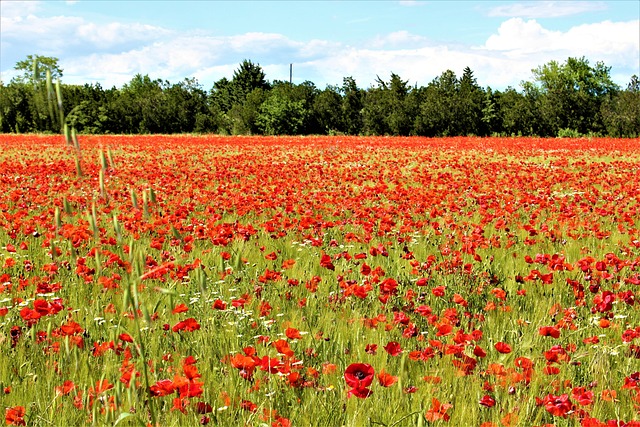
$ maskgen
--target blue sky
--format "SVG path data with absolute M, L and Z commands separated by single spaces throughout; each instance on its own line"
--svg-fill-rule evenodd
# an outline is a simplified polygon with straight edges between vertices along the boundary
M 341 85 L 343 77 L 353 76 L 360 87 L 374 85 L 377 75 L 387 81 L 392 71 L 412 84 L 425 85 L 449 68 L 459 76 L 465 66 L 471 67 L 480 85 L 501 89 L 531 79 L 531 69 L 552 60 L 563 62 L 568 56 L 587 57 L 592 64 L 599 60 L 612 67 L 612 78 L 623 87 L 633 74 L 640 74 L 640 2 L 634 0 L 618 1 L 236 1 L 29 1 L 1 0 L 0 5 L 0 69 L 2 81 L 8 82 L 15 74 L 13 65 L 30 54 L 58 57 L 67 83 L 100 83 L 103 87 L 122 86 L 138 73 L 175 82 L 194 76 L 206 90 L 221 77 L 231 78 L 240 61 L 249 59 L 263 66 L 269 80 L 288 80 L 290 63 L 294 64 L 294 83 L 311 80 L 321 89 L 328 84 Z

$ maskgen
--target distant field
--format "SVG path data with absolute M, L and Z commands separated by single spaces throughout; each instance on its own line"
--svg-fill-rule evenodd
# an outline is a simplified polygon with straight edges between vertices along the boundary
M 304 426 L 639 426 L 640 410 L 640 139 L 293 137 L 80 136 L 80 154 L 65 145 L 63 136 L 0 136 L 0 397 L 9 425 Z

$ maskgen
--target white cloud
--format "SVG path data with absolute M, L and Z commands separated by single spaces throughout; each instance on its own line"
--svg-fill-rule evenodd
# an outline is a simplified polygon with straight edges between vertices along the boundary
M 261 64 L 269 80 L 288 80 L 289 64 L 294 63 L 294 82 L 309 80 L 322 88 L 326 84 L 341 84 L 344 77 L 353 76 L 362 88 L 375 83 L 377 76 L 387 81 L 392 71 L 411 84 L 425 85 L 449 68 L 459 75 L 467 65 L 472 69 L 480 85 L 503 88 L 509 85 L 517 87 L 520 82 L 531 78 L 531 69 L 552 60 L 564 61 L 569 56 L 585 56 L 593 63 L 600 60 L 613 67 L 612 76 L 620 85 L 625 85 L 631 75 L 640 73 L 638 61 L 640 21 L 616 22 L 607 21 L 576 26 L 566 31 L 549 30 L 534 19 L 513 18 L 504 21 L 492 36 L 476 46 L 439 45 L 421 36 L 405 31 L 382 34 L 357 46 L 325 40 L 299 41 L 277 33 L 250 32 L 233 36 L 216 36 L 201 30 L 186 33 L 138 23 L 107 22 L 100 23 L 74 16 L 39 17 L 37 8 L 27 2 L 30 12 L 14 12 L 4 14 L 6 1 L 2 1 L 2 77 L 6 81 L 13 76 L 10 67 L 29 53 L 57 56 L 64 71 L 64 81 L 68 83 L 100 82 L 105 87 L 127 83 L 137 73 L 176 82 L 186 77 L 196 77 L 207 90 L 222 77 L 231 78 L 243 58 Z M 4 55 L 12 48 L 22 57 L 10 60 Z
M 135 40 L 138 41 L 153 40 L 163 36 L 167 36 L 172 33 L 168 30 L 153 26 L 138 23 L 126 24 L 113 22 L 101 25 L 93 23 L 82 22 L 75 28 L 75 35 L 81 40 L 92 44 L 96 47 L 102 49 L 106 49 L 130 42 Z
M 253 52 L 257 54 L 263 53 L 273 49 L 274 46 L 287 47 L 293 47 L 296 45 L 283 35 L 274 33 L 266 33 L 253 32 L 231 37 L 226 37 L 225 39 L 233 50 L 240 52 Z
M 83 18 L 74 16 L 64 16 L 40 17 L 22 9 L 9 8 L 9 12 L 6 16 L 4 5 L 14 3 L 1 1 L 3 14 L 1 19 L 2 41 L 10 45 L 19 43 L 33 49 L 52 55 L 59 55 L 72 49 L 88 52 L 97 50 L 114 49 L 140 42 L 149 41 L 162 37 L 171 35 L 171 31 L 154 26 L 136 23 L 125 23 L 113 22 L 102 24 L 87 21 Z M 26 2 L 28 7 L 31 2 Z
M 384 50 L 348 48 L 341 52 L 301 65 L 310 73 L 321 68 L 323 77 L 339 85 L 344 77 L 353 76 L 360 87 L 365 87 L 374 84 L 378 77 L 387 82 L 392 72 L 399 75 L 403 80 L 408 80 L 409 84 L 425 85 L 448 69 L 453 70 L 459 77 L 465 67 L 469 66 L 482 86 L 505 87 L 510 84 L 517 85 L 519 81 L 528 76 L 532 67 L 524 65 L 515 66 L 507 59 L 501 58 L 495 59 L 481 52 L 457 50 L 443 46 L 436 46 L 413 49 Z
M 153 78 L 160 78 L 175 82 L 184 78 L 193 76 L 210 86 L 215 81 L 223 77 L 230 78 L 240 62 L 245 58 L 261 65 L 270 79 L 285 79 L 284 73 L 280 73 L 280 68 L 287 68 L 286 78 L 288 75 L 288 64 L 305 62 L 326 55 L 328 51 L 335 49 L 336 44 L 319 40 L 304 43 L 291 40 L 279 34 L 267 33 L 248 33 L 229 37 L 216 37 L 205 35 L 184 35 L 160 40 L 142 47 L 119 53 L 95 53 L 65 62 L 65 80 L 71 82 L 83 82 L 83 76 L 91 76 L 91 81 L 98 81 L 108 86 L 114 85 L 119 86 L 127 82 L 137 73 L 148 74 Z M 275 72 L 272 76 L 271 69 Z
M 535 18 L 551 18 L 560 17 L 578 14 L 586 12 L 591 12 L 604 10 L 607 8 L 605 3 L 600 1 L 532 1 L 528 2 L 497 6 L 489 10 L 488 15 L 496 17 L 512 17 Z
M 509 85 L 518 87 L 520 82 L 531 78 L 531 70 L 552 60 L 563 62 L 570 56 L 577 57 L 585 56 L 592 64 L 600 60 L 613 68 L 612 77 L 623 87 L 631 75 L 640 71 L 640 44 L 638 36 L 640 32 L 640 21 L 616 22 L 607 21 L 576 26 L 566 31 L 553 31 L 545 28 L 535 20 L 525 21 L 517 17 L 503 22 L 496 34 L 489 37 L 484 45 L 476 47 L 434 45 L 425 39 L 415 39 L 416 43 L 422 45 L 409 49 L 401 49 L 390 44 L 380 43 L 376 48 L 362 49 L 351 47 L 339 52 L 330 52 L 327 56 L 304 64 L 310 72 L 315 69 L 321 70 L 326 80 L 339 83 L 343 77 L 353 75 L 360 86 L 365 86 L 374 82 L 377 76 L 386 81 L 392 71 L 411 82 L 425 85 L 449 68 L 460 75 L 464 67 L 469 66 L 474 72 L 479 84 L 501 89 Z M 407 32 L 382 36 L 380 40 L 404 39 L 411 41 L 414 37 Z
M 638 66 L 638 57 L 640 49 L 640 21 L 614 22 L 608 21 L 592 24 L 586 24 L 573 27 L 565 32 L 548 30 L 535 20 L 529 20 L 525 21 L 520 18 L 512 18 L 502 23 L 496 34 L 491 35 L 481 49 L 515 60 L 535 61 L 540 64 L 551 59 L 565 59 L 569 56 L 579 57 L 585 56 L 594 60 L 601 60 L 610 65 L 628 67 Z
M 420 6 L 425 5 L 427 3 L 425 1 L 413 0 L 402 0 L 398 2 L 401 6 L 411 7 L 418 6 Z
M 7 20 L 29 15 L 33 14 L 39 10 L 41 2 L 37 1 L 15 1 L 0 1 L 0 13 L 3 23 Z
M 372 48 L 403 48 L 418 47 L 427 43 L 428 39 L 422 36 L 412 34 L 406 30 L 403 30 L 376 37 L 370 44 Z

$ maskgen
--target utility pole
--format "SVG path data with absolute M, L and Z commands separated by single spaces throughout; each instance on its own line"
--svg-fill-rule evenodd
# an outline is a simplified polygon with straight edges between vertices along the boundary
M 290 78 L 289 83 L 292 84 L 292 73 L 293 65 L 294 64 L 290 63 Z

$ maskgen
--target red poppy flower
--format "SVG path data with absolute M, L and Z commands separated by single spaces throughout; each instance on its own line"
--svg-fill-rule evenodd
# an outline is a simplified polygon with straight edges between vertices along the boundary
M 213 305 L 212 308 L 218 310 L 225 310 L 227 306 L 227 304 L 223 301 L 219 299 L 215 300 Z
M 321 257 L 320 265 L 323 267 L 333 271 L 335 270 L 335 266 L 333 264 L 330 256 L 326 254 L 323 253 Z
M 173 399 L 173 406 L 171 407 L 171 411 L 173 411 L 177 410 L 186 415 L 187 411 L 186 407 L 188 403 L 188 400 L 181 397 L 177 397 Z
M 481 347 L 477 345 L 476 345 L 473 352 L 476 357 L 484 358 L 487 354 L 485 350 Z
M 172 394 L 175 390 L 175 386 L 173 381 L 166 379 L 156 382 L 154 385 L 150 386 L 150 391 L 153 396 L 166 396 Z
M 291 423 L 289 419 L 288 418 L 280 417 L 278 416 L 275 421 L 272 422 L 272 427 L 291 427 Z
M 65 380 L 62 386 L 56 386 L 55 388 L 56 394 L 61 395 L 66 395 L 68 394 L 76 388 L 74 382 L 70 380 Z
M 388 387 L 392 385 L 398 381 L 398 377 L 390 374 L 382 370 L 377 376 L 380 385 L 384 387 Z
M 276 349 L 279 354 L 283 354 L 290 357 L 294 355 L 294 353 L 291 349 L 288 342 L 282 339 L 278 339 L 280 340 L 277 340 L 272 343 L 273 345 Z
M 490 407 L 488 408 L 495 406 L 496 402 L 494 398 L 488 395 L 485 395 L 480 399 L 479 404 L 486 407 Z
M 369 388 L 365 387 L 358 387 L 352 389 L 348 391 L 348 397 L 349 399 L 352 395 L 353 396 L 363 399 L 368 397 L 373 393 Z
M 123 333 L 119 335 L 119 339 L 125 342 L 133 343 L 133 339 L 130 335 L 126 333 Z
M 442 324 L 437 326 L 438 331 L 435 336 L 445 336 L 450 334 L 453 330 L 453 326 L 447 323 Z
M 640 390 L 640 372 L 635 372 L 630 375 L 624 379 L 624 384 L 621 389 L 625 389 Z
M 398 356 L 402 351 L 401 346 L 398 342 L 392 341 L 391 341 L 383 348 L 392 356 Z
M 282 269 L 286 270 L 291 268 L 295 265 L 296 261 L 293 259 L 286 259 L 288 260 L 284 260 L 282 264 Z
M 6 408 L 5 413 L 5 420 L 7 425 L 25 426 L 26 424 L 24 418 L 25 412 L 25 408 L 21 406 L 16 406 L 11 408 Z
M 592 390 L 587 390 L 583 387 L 576 387 L 572 389 L 572 398 L 577 401 L 580 405 L 585 406 L 591 405 L 593 402 L 594 394 Z
M 445 295 L 445 286 L 439 286 L 432 289 L 432 294 L 437 297 L 441 297 Z
M 539 335 L 544 336 L 550 336 L 554 338 L 559 338 L 560 336 L 560 331 L 557 327 L 551 326 L 544 326 L 539 328 Z
M 543 373 L 546 375 L 556 375 L 560 373 L 560 369 L 556 366 L 552 366 L 548 365 L 543 368 Z
M 360 269 L 360 273 L 365 276 L 371 275 L 370 274 L 372 270 L 369 265 L 368 265 L 365 263 L 363 263 Z
M 432 407 L 427 411 L 425 415 L 425 419 L 429 422 L 434 422 L 440 420 L 448 421 L 450 419 L 450 415 L 446 413 L 453 405 L 447 403 L 443 404 L 435 397 L 432 400 Z
M 510 353 L 512 351 L 511 347 L 507 344 L 503 342 L 499 342 L 495 344 L 495 346 L 496 350 L 501 353 L 506 354 Z
M 302 339 L 302 335 L 300 333 L 298 329 L 294 328 L 287 328 L 285 331 L 285 335 L 290 339 Z
M 377 354 L 377 350 L 378 346 L 377 344 L 367 344 L 365 348 L 365 352 L 368 354 L 375 355 Z
M 208 403 L 204 402 L 197 402 L 195 406 L 195 409 L 196 413 L 201 414 L 205 414 L 210 413 L 213 411 L 213 407 Z
M 375 373 L 374 369 L 371 365 L 364 363 L 353 363 L 346 368 L 344 375 L 345 380 L 347 384 L 354 389 L 367 387 L 371 384 L 374 378 Z
M 179 322 L 172 328 L 173 332 L 176 332 L 184 330 L 185 331 L 192 332 L 200 329 L 200 324 L 193 318 L 189 318 Z
M 183 303 L 179 303 L 181 304 L 176 305 L 172 311 L 172 314 L 177 314 L 181 313 L 186 312 L 188 311 L 188 307 Z
M 542 402 L 548 412 L 555 416 L 566 417 L 567 413 L 572 409 L 573 405 L 569 399 L 569 395 L 565 394 L 558 396 L 552 395 L 554 394 L 549 394 L 544 398 Z

